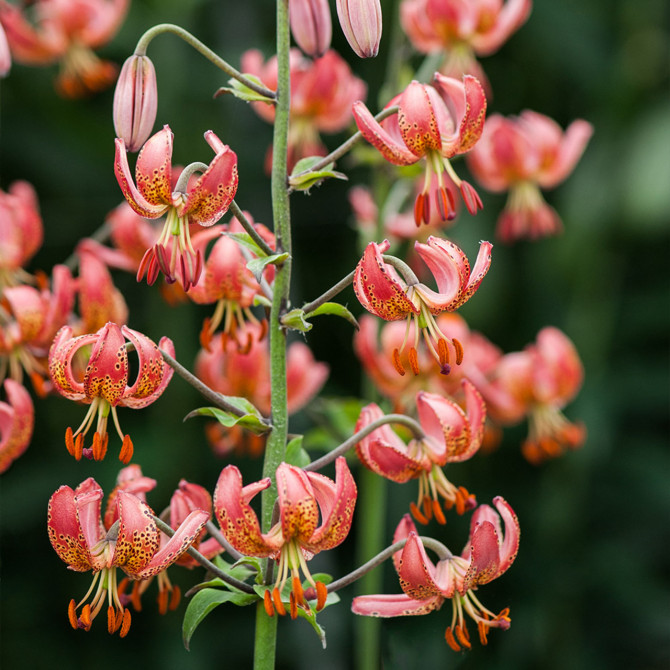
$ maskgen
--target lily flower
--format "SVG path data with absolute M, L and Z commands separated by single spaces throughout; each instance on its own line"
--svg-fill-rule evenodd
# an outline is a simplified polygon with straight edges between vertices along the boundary
M 122 638 L 127 634 L 131 624 L 130 612 L 122 603 L 118 593 L 117 567 L 133 580 L 145 580 L 163 571 L 186 551 L 209 519 L 209 513 L 203 510 L 192 511 L 166 544 L 161 547 L 160 533 L 152 517 L 153 513 L 150 507 L 137 496 L 123 490 L 118 491 L 115 501 L 116 519 L 110 527 L 103 525 L 100 516 L 103 491 L 93 478 L 88 478 L 74 490 L 67 486 L 62 486 L 50 497 L 47 524 L 50 542 L 58 555 L 70 569 L 79 572 L 93 571 L 94 575 L 90 588 L 79 603 L 72 599 L 68 608 L 68 617 L 73 629 L 90 630 L 93 620 L 107 603 L 107 623 L 110 634 L 118 632 Z
M 430 188 L 433 176 L 437 179 L 438 186 L 434 191 L 435 206 L 443 221 L 451 219 L 455 214 L 453 195 L 447 184 L 450 179 L 459 190 L 469 212 L 474 215 L 482 206 L 481 200 L 472 186 L 458 177 L 450 162 L 453 157 L 470 151 L 480 138 L 484 125 L 487 104 L 483 88 L 477 79 L 469 75 L 464 76 L 462 81 L 435 73 L 432 86 L 412 81 L 403 92 L 389 102 L 385 108 L 397 106 L 399 111 L 378 123 L 361 100 L 354 103 L 353 112 L 356 123 L 364 138 L 376 148 L 386 160 L 395 165 L 411 165 L 426 157 L 426 167 L 423 189 L 415 199 L 414 218 L 417 226 L 431 220 Z
M 23 454 L 28 447 L 32 437 L 34 425 L 34 407 L 29 393 L 22 385 L 11 379 L 6 379 L 3 384 L 8 402 L 0 401 L 0 474 L 4 473 L 17 458 Z
M 30 8 L 35 20 L 34 24 L 27 19 L 25 10 L 2 0 L 0 4 L 0 21 L 4 27 L 13 58 L 24 65 L 39 66 L 60 62 L 60 71 L 56 83 L 57 91 L 63 96 L 76 98 L 104 90 L 115 81 L 118 68 L 113 62 L 98 59 L 93 51 L 111 40 L 124 20 L 130 0 L 35 0 Z
M 372 595 L 355 597 L 352 603 L 352 611 L 356 614 L 379 617 L 390 617 L 427 614 L 442 607 L 446 598 L 452 601 L 452 620 L 445 633 L 445 640 L 454 651 L 472 647 L 465 619 L 466 614 L 476 622 L 481 644 L 486 645 L 488 632 L 492 628 L 508 629 L 510 625 L 509 609 L 505 608 L 497 615 L 485 607 L 475 594 L 479 587 L 502 575 L 512 564 L 518 552 L 520 529 L 516 514 L 504 499 L 499 496 L 492 501 L 497 511 L 487 505 L 480 505 L 474 513 L 471 522 L 469 541 L 460 556 L 455 556 L 447 550 L 436 565 L 430 560 L 410 518 L 407 514 L 399 525 L 394 538 L 395 542 L 407 538 L 406 546 L 393 558 L 404 594 L 398 595 Z M 501 517 L 504 524 L 504 536 L 501 525 Z
M 281 463 L 276 470 L 276 481 L 278 492 L 279 521 L 266 533 L 262 533 L 258 519 L 250 504 L 254 496 L 271 486 L 270 477 L 243 487 L 241 474 L 237 467 L 230 465 L 222 470 L 214 493 L 214 509 L 223 533 L 229 543 L 241 553 L 248 556 L 270 557 L 278 561 L 278 575 L 273 589 L 265 591 L 265 608 L 268 616 L 286 613 L 281 594 L 290 574 L 292 589 L 290 595 L 290 615 L 295 620 L 298 607 L 308 608 L 300 577 L 301 571 L 317 593 L 316 611 L 324 607 L 328 590 L 322 582 L 314 580 L 306 564 L 316 553 L 336 547 L 347 537 L 351 525 L 357 494 L 355 483 L 343 456 L 336 459 L 336 482 L 315 472 L 306 472 L 292 465 Z
M 157 400 L 166 388 L 173 374 L 172 368 L 165 364 L 156 344 L 146 336 L 125 326 L 120 326 L 110 322 L 93 334 L 72 337 L 72 329 L 65 325 L 56 335 L 49 353 L 49 372 L 56 390 L 68 399 L 91 404 L 81 425 L 74 432 L 70 426 L 66 429 L 65 441 L 68 452 L 78 460 L 84 455 L 95 460 L 102 460 L 106 454 L 108 443 L 107 422 L 111 413 L 117 432 L 123 443 L 119 458 L 124 463 L 128 463 L 133 453 L 133 444 L 129 436 L 122 433 L 117 414 L 117 406 L 139 409 L 147 406 Z M 129 386 L 129 364 L 126 337 L 137 353 L 138 359 L 137 365 L 138 375 L 135 381 Z M 76 355 L 90 345 L 92 347 L 83 374 L 81 368 L 77 370 Z M 97 416 L 97 423 L 91 448 L 83 449 L 84 439 Z M 163 336 L 158 345 L 174 356 L 174 346 L 169 338 Z
M 413 479 L 419 479 L 418 504 L 411 502 L 410 509 L 417 521 L 426 524 L 434 515 L 439 524 L 447 523 L 439 501 L 441 497 L 447 510 L 455 506 L 459 515 L 476 506 L 475 498 L 463 486 L 457 487 L 447 479 L 442 468 L 449 463 L 463 462 L 474 455 L 482 443 L 486 413 L 485 405 L 480 394 L 470 382 L 463 380 L 463 387 L 466 403 L 465 411 L 454 401 L 432 393 L 418 392 L 416 402 L 419 422 L 426 435 L 424 439 L 413 439 L 407 444 L 387 425 L 380 427 L 361 440 L 356 446 L 356 451 L 362 463 L 372 471 L 392 481 L 403 483 Z M 371 403 L 362 409 L 355 430 L 357 432 L 384 414 L 377 404 Z
M 535 239 L 559 233 L 563 225 L 556 211 L 546 203 L 540 189 L 552 189 L 566 179 L 573 170 L 584 151 L 593 131 L 592 125 L 583 120 L 576 120 L 564 131 L 550 118 L 535 112 L 526 110 L 517 117 L 506 117 L 494 114 L 488 119 L 480 141 L 468 156 L 468 166 L 476 179 L 485 189 L 495 192 L 509 191 L 507 203 L 498 220 L 496 236 L 504 242 L 511 242 L 521 238 Z
M 451 242 L 431 235 L 426 244 L 418 242 L 414 245 L 417 252 L 427 265 L 437 282 L 437 292 L 419 282 L 415 274 L 402 262 L 401 271 L 406 277 L 402 278 L 395 267 L 385 261 L 382 254 L 391 246 L 386 239 L 381 245 L 374 242 L 368 244 L 355 270 L 353 285 L 358 300 L 365 309 L 386 321 L 407 320 L 405 337 L 400 347 L 393 350 L 392 360 L 398 373 L 403 376 L 405 372 L 400 356 L 408 342 L 410 324 L 414 323 L 414 342 L 409 348 L 408 356 L 410 367 L 416 376 L 419 372 L 417 349 L 421 333 L 429 351 L 438 363 L 442 374 L 448 375 L 451 369 L 449 347 L 454 350 L 456 364 L 461 364 L 464 349 L 456 338 L 448 338 L 440 329 L 435 320 L 434 316 L 443 312 L 451 312 L 459 308 L 474 294 L 490 267 L 492 244 L 481 241 L 477 258 L 473 269 L 462 250 Z M 398 258 L 394 263 L 398 266 Z
M 313 58 L 320 58 L 329 49 L 332 35 L 332 22 L 328 0 L 291 0 L 289 7 L 290 29 L 295 41 L 304 53 Z
M 168 125 L 151 137 L 144 145 L 137 158 L 134 183 L 130 171 L 124 139 L 116 138 L 115 174 L 124 196 L 134 211 L 146 218 L 155 219 L 167 214 L 163 230 L 156 244 L 146 251 L 138 270 L 138 282 L 147 272 L 147 282 L 152 285 L 161 270 L 171 284 L 179 277 L 186 292 L 198 281 L 202 268 L 202 256 L 193 249 L 189 229 L 190 223 L 208 227 L 217 222 L 227 210 L 236 193 L 238 181 L 236 154 L 211 131 L 205 133 L 205 139 L 216 155 L 193 185 L 189 185 L 189 179 L 194 173 L 203 171 L 203 164 L 195 163 L 182 171 L 173 192 L 171 184 L 172 169 L 171 165 L 173 135 Z

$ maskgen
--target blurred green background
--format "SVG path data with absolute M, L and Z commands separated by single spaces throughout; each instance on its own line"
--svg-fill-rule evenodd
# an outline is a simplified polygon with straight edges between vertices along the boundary
M 591 143 L 571 179 L 547 196 L 566 222 L 564 236 L 495 249 L 494 266 L 475 299 L 461 311 L 471 325 L 508 351 L 523 348 L 546 324 L 560 327 L 574 340 L 585 364 L 587 381 L 567 416 L 585 421 L 589 433 L 585 448 L 537 468 L 527 464 L 518 452 L 525 428 L 508 430 L 500 450 L 460 466 L 456 480 L 476 492 L 480 503 L 502 494 L 517 511 L 522 527 L 521 551 L 511 571 L 481 591 L 482 601 L 496 612 L 509 605 L 513 624 L 509 632 L 492 631 L 488 646 L 457 655 L 442 640 L 452 608 L 428 616 L 383 621 L 381 668 L 600 669 L 623 668 L 658 670 L 670 668 L 670 477 L 668 403 L 670 164 L 670 119 L 668 7 L 664 0 L 536 0 L 530 19 L 497 54 L 482 61 L 495 93 L 488 110 L 512 115 L 526 108 L 553 116 L 564 128 L 575 118 L 585 118 L 596 127 Z M 0 662 L 3 669 L 162 667 L 168 670 L 203 667 L 251 667 L 254 610 L 221 606 L 197 629 L 188 653 L 179 639 L 183 609 L 160 618 L 150 589 L 126 639 L 109 636 L 104 621 L 96 620 L 90 633 L 72 631 L 66 617 L 67 602 L 84 596 L 90 577 L 67 571 L 50 547 L 45 525 L 47 498 L 64 482 L 74 487 L 91 474 L 109 492 L 119 469 L 113 449 L 104 463 L 76 462 L 66 454 L 62 438 L 66 425 L 78 425 L 84 409 L 57 396 L 37 403 L 36 430 L 31 448 L 0 479 L 1 605 Z M 51 86 L 56 69 L 15 66 L 0 88 L 0 187 L 25 178 L 37 188 L 45 226 L 45 244 L 30 267 L 46 269 L 67 258 L 80 238 L 96 230 L 121 197 L 113 172 L 112 90 L 85 101 L 61 100 Z M 158 38 L 148 51 L 158 71 L 159 109 L 156 128 L 168 122 L 175 134 L 174 161 L 183 164 L 210 156 L 201 134 L 211 128 L 238 153 L 240 165 L 239 203 L 259 221 L 270 223 L 269 183 L 261 168 L 272 130 L 239 100 L 211 97 L 226 78 L 175 37 Z M 140 413 L 120 411 L 123 428 L 132 435 L 144 473 L 159 480 L 148 501 L 160 511 L 181 477 L 212 489 L 224 463 L 210 454 L 198 419 L 182 424 L 180 419 L 201 402 L 190 388 L 176 378 L 160 401 Z M 155 23 L 174 22 L 190 30 L 236 66 L 244 49 L 256 46 L 271 54 L 274 25 L 273 3 L 213 2 L 209 0 L 134 0 L 127 22 L 101 55 L 122 63 L 143 31 Z M 331 183 L 293 200 L 295 232 L 294 302 L 314 297 L 352 269 L 359 256 L 348 210 L 342 206 L 348 185 Z M 305 622 L 280 621 L 278 668 L 353 668 L 352 638 L 361 621 L 348 611 L 353 588 L 341 592 L 343 603 L 320 616 L 329 638 L 325 652 Z M 191 367 L 203 312 L 188 304 L 170 310 L 154 290 L 124 274 L 114 275 L 130 306 L 130 326 L 157 340 L 165 333 L 174 339 L 179 360 Z M 326 395 L 355 395 L 360 387 L 360 367 L 351 352 L 349 325 L 323 321 L 307 337 L 316 357 L 332 365 Z M 392 2 L 384 2 L 385 31 L 378 60 L 362 62 L 351 54 L 335 22 L 333 44 L 370 85 L 368 101 L 373 109 L 389 48 Z M 450 233 L 471 254 L 478 239 L 490 239 L 504 197 L 485 196 L 485 210 L 475 218 L 462 216 Z M 312 567 L 338 575 L 354 566 L 354 537 L 337 550 L 314 560 Z M 387 539 L 414 492 L 391 483 Z M 466 541 L 467 521 L 450 519 L 447 528 L 430 528 L 456 552 Z M 199 576 L 172 568 L 169 576 L 186 591 Z M 399 591 L 395 574 L 389 564 L 383 568 L 386 591 Z M 259 462 L 243 461 L 247 482 L 258 476 Z M 293 431 L 309 426 L 305 415 L 292 423 Z M 352 291 L 342 297 L 358 311 Z M 351 178 L 370 177 L 362 167 Z

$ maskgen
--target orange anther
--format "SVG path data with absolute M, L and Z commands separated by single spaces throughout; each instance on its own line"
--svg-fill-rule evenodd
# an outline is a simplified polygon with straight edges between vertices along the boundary
M 424 496 L 422 503 L 423 511 L 425 516 L 428 520 L 432 519 L 433 512 L 432 507 L 432 500 L 428 495 Z
M 459 486 L 458 490 L 463 498 L 465 508 L 464 511 L 468 511 L 475 508 L 477 505 L 476 501 L 476 497 L 472 494 L 463 486 Z
M 113 606 L 109 605 L 107 611 L 107 625 L 109 634 L 114 634 L 118 628 L 121 622 L 119 618 L 118 625 L 117 624 L 117 618 L 116 613 Z
M 472 647 L 469 641 L 469 636 L 467 628 L 464 626 L 462 627 L 457 625 L 454 631 L 459 642 L 465 647 L 469 649 Z
M 67 451 L 72 456 L 76 458 L 75 451 L 75 445 L 73 436 L 73 432 L 71 427 L 67 427 L 65 434 L 65 443 Z M 81 458 L 81 455 L 78 457 Z
M 304 604 L 305 600 L 304 599 L 304 593 L 302 585 L 298 576 L 293 576 L 292 581 L 293 593 L 295 594 L 296 602 L 299 604 Z
M 489 627 L 485 622 L 481 621 L 478 624 L 478 629 L 480 642 L 483 646 L 487 644 L 487 635 Z
M 159 614 L 164 615 L 167 613 L 168 605 L 168 597 L 169 595 L 167 587 L 162 589 L 160 589 L 157 597 L 157 601 Z
M 459 365 L 462 363 L 464 352 L 463 347 L 459 340 L 455 338 L 452 338 L 452 343 L 455 349 L 456 357 L 456 364 Z
M 432 506 L 433 512 L 438 523 L 442 525 L 446 525 L 446 519 L 443 512 L 439 501 L 433 498 L 432 502 Z
M 272 597 L 275 609 L 278 614 L 282 616 L 286 615 L 286 610 L 283 603 L 281 599 L 281 595 L 278 588 L 275 587 L 272 592 Z
M 84 435 L 80 433 L 80 434 L 75 437 L 74 442 L 74 456 L 76 460 L 80 460 L 83 454 Z
M 180 602 L 181 598 L 181 590 L 177 585 L 173 586 L 169 603 L 168 608 L 170 611 L 174 611 L 178 606 Z
M 322 582 L 318 581 L 316 583 L 317 601 L 316 610 L 320 611 L 325 605 L 328 593 L 326 585 Z
M 199 335 L 199 340 L 202 347 L 207 351 L 211 351 L 210 347 L 212 339 L 211 320 L 210 318 L 204 318 L 203 325 Z
M 437 207 L 441 217 L 442 221 L 448 220 L 450 212 L 448 196 L 447 195 L 447 189 L 444 187 L 439 187 L 436 192 L 436 201 Z
M 445 634 L 445 639 L 447 643 L 451 648 L 452 650 L 457 651 L 461 651 L 461 648 L 456 641 L 452 632 L 451 627 L 447 627 Z
M 416 226 L 419 227 L 421 223 L 424 218 L 424 204 L 426 200 L 424 194 L 419 193 L 416 198 L 414 209 L 414 218 Z
M 405 376 L 405 371 L 400 358 L 400 354 L 398 348 L 394 348 L 392 355 L 393 364 L 396 370 L 401 376 Z
M 78 620 L 76 612 L 76 603 L 74 599 L 72 599 L 69 604 L 68 609 L 68 618 L 71 625 L 75 630 L 78 629 Z
M 408 354 L 408 358 L 411 369 L 415 376 L 419 374 L 418 356 L 415 347 L 410 347 Z
M 129 435 L 125 435 L 123 441 L 122 447 L 119 455 L 119 459 L 122 463 L 127 464 L 131 459 L 133 455 L 134 449 L 133 444 Z
M 264 592 L 264 607 L 266 612 L 269 617 L 273 617 L 275 613 L 269 589 Z
M 413 517 L 420 523 L 426 525 L 430 521 L 422 513 L 414 502 L 410 502 L 410 511 Z
M 90 630 L 92 622 L 91 617 L 90 605 L 88 603 L 83 607 L 81 617 L 79 617 L 79 621 L 83 626 L 86 631 Z
M 446 341 L 444 338 L 440 338 L 437 342 L 437 348 L 440 366 L 443 367 L 449 365 L 450 359 L 448 346 Z
M 123 610 L 122 619 L 119 635 L 122 638 L 126 636 L 129 631 L 131 623 L 131 615 L 130 610 L 126 608 Z
M 104 439 L 97 430 L 94 434 L 91 452 L 94 460 L 99 461 L 103 459 L 105 454 L 103 448 L 104 443 Z
M 289 599 L 290 605 L 290 613 L 291 619 L 295 620 L 298 616 L 297 603 L 295 593 L 291 590 Z
M 46 397 L 48 393 L 44 380 L 40 374 L 34 371 L 30 373 L 30 378 L 34 389 L 38 396 L 42 398 Z
M 456 510 L 457 514 L 462 515 L 466 510 L 466 501 L 463 496 L 462 492 L 460 490 L 455 494 L 455 498 Z

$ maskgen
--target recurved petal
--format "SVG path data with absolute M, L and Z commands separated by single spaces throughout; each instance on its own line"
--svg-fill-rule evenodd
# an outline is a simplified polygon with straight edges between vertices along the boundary
M 470 562 L 461 589 L 461 595 L 473 586 L 490 582 L 499 574 L 500 561 L 499 542 L 499 534 L 493 523 L 485 520 L 476 524 L 470 539 Z
M 316 530 L 308 543 L 303 543 L 303 547 L 313 553 L 330 549 L 340 544 L 347 536 L 351 526 L 357 495 L 356 485 L 344 457 L 338 457 L 336 461 L 336 478 L 335 482 L 317 473 L 307 472 L 307 476 L 312 486 L 321 514 L 322 524 Z
M 97 334 L 89 334 L 72 338 L 72 329 L 68 326 L 64 326 L 57 333 L 49 352 L 49 373 L 56 390 L 65 397 L 71 400 L 82 400 L 87 397 L 83 383 L 74 378 L 72 368 L 72 360 L 79 349 L 92 343 L 98 338 Z
M 232 546 L 243 554 L 251 556 L 267 557 L 274 553 L 279 547 L 267 543 L 262 535 L 258 519 L 249 502 L 256 494 L 268 488 L 272 483 L 269 477 L 243 488 L 241 474 L 237 467 L 230 465 L 222 470 L 217 483 L 214 494 L 214 511 L 223 533 Z
M 210 226 L 217 222 L 227 210 L 236 194 L 238 183 L 237 155 L 225 144 L 220 152 L 216 155 L 203 175 L 198 179 L 194 188 L 190 190 L 183 208 L 178 212 L 180 216 L 188 214 L 190 223 L 196 223 L 202 226 Z
M 500 547 L 500 563 L 497 577 L 506 571 L 514 561 L 518 552 L 520 537 L 520 525 L 517 516 L 509 504 L 501 496 L 497 496 L 492 500 L 504 523 L 504 538 Z
M 124 491 L 119 491 L 117 501 L 118 518 L 119 522 L 118 535 L 112 560 L 113 565 L 121 568 L 132 576 L 139 575 L 148 565 L 158 550 L 160 545 L 159 532 L 152 516 L 152 511 L 147 504 L 141 501 L 138 497 Z
M 153 206 L 162 208 L 171 203 L 172 190 L 171 186 L 172 168 L 173 134 L 167 124 L 162 129 L 147 140 L 138 154 L 135 173 L 136 177 L 137 188 L 144 199 Z
M 128 357 L 122 332 L 118 325 L 109 322 L 96 333 L 96 337 L 84 377 L 84 391 L 88 399 L 102 397 L 114 407 L 122 399 L 126 391 L 128 378 Z
M 429 439 L 427 445 L 440 445 L 440 450 L 432 450 L 431 456 L 435 464 L 441 466 L 448 462 L 455 462 L 466 460 L 471 454 L 469 449 L 471 440 L 470 425 L 464 412 L 457 403 L 438 394 L 421 391 L 417 395 L 416 404 L 420 423 Z M 463 454 L 468 454 L 464 459 Z
M 285 541 L 295 538 L 302 544 L 310 541 L 317 527 L 319 519 L 319 508 L 312 485 L 312 480 L 302 469 L 282 462 L 276 470 L 276 478 L 282 533 Z M 327 480 L 330 484 L 334 485 L 331 480 Z
M 150 403 L 146 401 L 151 397 L 151 402 L 157 398 L 156 392 L 161 386 L 166 366 L 156 344 L 149 338 L 139 332 L 124 326 L 121 329 L 122 334 L 131 341 L 138 356 L 138 376 L 132 386 L 126 388 L 121 404 L 135 408 L 143 407 Z
M 362 101 L 356 101 L 351 108 L 357 126 L 364 138 L 378 150 L 386 160 L 395 165 L 409 165 L 417 162 L 420 157 L 416 155 L 405 146 L 399 142 L 378 123 Z M 386 120 L 387 124 L 393 122 L 393 118 L 389 116 Z
M 430 150 L 439 150 L 441 146 L 441 139 L 436 116 L 427 86 L 416 81 L 412 81 L 402 94 L 399 101 L 398 122 L 401 135 L 406 146 L 415 156 L 420 157 Z
M 435 582 L 435 566 L 428 557 L 422 544 L 415 532 L 410 532 L 398 565 L 398 573 L 402 590 L 408 596 L 413 599 L 422 601 L 440 594 L 440 589 Z
M 355 597 L 352 602 L 352 611 L 356 614 L 375 617 L 387 618 L 400 616 L 423 615 L 441 607 L 444 601 L 443 597 L 439 595 L 423 600 L 415 600 L 404 594 L 380 594 Z
M 560 183 L 572 172 L 583 153 L 593 133 L 593 126 L 585 120 L 575 120 L 566 130 L 558 149 L 558 153 L 554 162 L 546 169 L 541 171 L 538 177 L 538 182 L 542 187 L 550 188 Z
M 389 248 L 389 242 L 385 240 L 381 245 L 371 241 L 367 246 L 362 258 L 357 265 L 354 276 L 353 287 L 359 301 L 364 308 L 373 314 L 388 321 L 400 320 L 412 313 L 418 313 L 419 310 L 406 295 L 406 287 L 392 266 L 387 264 L 383 261 L 382 254 Z
M 19 326 L 22 342 L 29 342 L 37 337 L 43 329 L 45 323 L 46 309 L 45 301 L 39 291 L 31 286 L 22 285 L 5 288 L 3 294 Z
M 480 245 L 477 257 L 473 268 L 472 269 L 466 286 L 461 297 L 460 305 L 464 304 L 478 289 L 483 279 L 489 271 L 492 259 L 491 252 L 493 245 L 486 241 L 480 241 Z

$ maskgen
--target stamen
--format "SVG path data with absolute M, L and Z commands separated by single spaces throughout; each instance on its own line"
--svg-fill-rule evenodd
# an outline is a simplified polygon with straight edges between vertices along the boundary
M 394 348 L 393 352 L 392 357 L 393 364 L 396 370 L 401 376 L 405 376 L 405 370 L 403 366 L 400 358 L 400 354 L 398 348 Z
M 150 287 L 153 285 L 158 277 L 160 272 L 157 260 L 155 254 L 152 254 L 148 267 L 147 272 L 147 283 Z
M 119 459 L 122 463 L 127 464 L 131 459 L 133 455 L 134 449 L 133 444 L 129 435 L 125 435 L 123 441 L 122 447 L 119 455 Z
M 437 207 L 442 221 L 448 220 L 451 212 L 449 205 L 449 202 L 447 194 L 447 190 L 443 185 L 436 190 L 435 196 Z
M 93 438 L 93 442 L 91 450 L 92 455 L 94 460 L 98 461 L 103 460 L 107 450 L 108 436 L 106 432 L 103 437 L 99 432 L 95 431 Z
M 211 319 L 208 317 L 204 319 L 202 328 L 200 332 L 199 339 L 201 346 L 207 351 L 211 351 L 210 347 L 212 339 L 213 330 L 211 327 Z
M 92 622 L 91 617 L 91 611 L 90 604 L 87 604 L 83 606 L 81 617 L 79 617 L 79 621 L 87 632 L 90 630 Z
M 123 616 L 119 636 L 123 639 L 128 633 L 130 628 L 131 622 L 131 615 L 130 610 L 126 608 L 123 611 Z
M 452 650 L 457 651 L 461 651 L 461 648 L 456 641 L 453 634 L 451 627 L 447 627 L 445 634 L 445 639 L 447 643 L 451 648 Z
M 423 511 L 425 516 L 429 521 L 432 517 L 432 499 L 427 495 L 425 495 L 422 502 L 423 506 Z
M 292 620 L 296 619 L 298 615 L 296 598 L 294 593 L 292 590 L 290 593 L 290 615 Z
M 421 193 L 416 196 L 414 211 L 414 218 L 416 226 L 419 227 L 423 219 L 424 211 L 424 204 L 426 200 L 425 194 Z
M 484 208 L 481 199 L 472 185 L 467 182 L 462 181 L 459 188 L 464 202 L 469 213 L 472 215 L 476 214 L 478 210 Z
M 275 613 L 274 608 L 272 603 L 272 599 L 270 595 L 270 591 L 266 590 L 264 594 L 264 607 L 266 612 L 269 617 L 273 617 Z
M 464 352 L 463 347 L 459 340 L 455 338 L 452 338 L 452 343 L 455 349 L 456 357 L 456 364 L 458 365 L 462 364 Z
M 317 601 L 316 610 L 320 611 L 325 605 L 328 593 L 326 585 L 322 582 L 318 581 L 316 583 Z
M 443 368 L 449 365 L 450 360 L 448 347 L 445 338 L 439 338 L 437 342 L 438 359 L 441 367 Z
M 74 599 L 71 599 L 68 608 L 68 618 L 70 623 L 72 627 L 76 630 L 78 629 L 78 620 L 76 612 L 76 603 Z
M 157 597 L 158 610 L 160 615 L 164 615 L 167 613 L 168 603 L 168 590 L 165 588 L 160 589 Z
M 286 610 L 283 603 L 281 599 L 281 595 L 279 589 L 275 587 L 272 592 L 272 597 L 275 609 L 278 614 L 282 616 L 286 616 Z
M 113 607 L 109 604 L 107 611 L 107 625 L 109 634 L 114 634 L 118 627 L 116 624 L 117 620 L 116 613 Z M 120 620 L 119 623 L 120 626 Z
M 428 525 L 429 521 L 422 513 L 414 502 L 410 502 L 410 511 L 413 517 L 420 523 L 424 525 Z
M 439 501 L 433 498 L 432 502 L 432 506 L 433 512 L 438 523 L 442 525 L 446 525 L 446 519 L 440 505 Z
M 487 639 L 488 625 L 483 621 L 479 621 L 477 625 L 478 625 L 479 638 L 482 645 L 487 645 Z
M 79 446 L 79 450 L 77 450 L 77 444 L 73 437 L 73 432 L 71 427 L 67 427 L 65 435 L 65 442 L 66 448 L 69 454 L 77 460 L 81 460 L 82 455 L 83 440 L 78 440 Z
M 294 575 L 292 579 L 292 583 L 293 591 L 291 591 L 295 594 L 296 602 L 299 604 L 304 604 L 305 602 L 304 597 L 304 593 L 302 585 L 298 576 Z
M 419 375 L 419 371 L 418 358 L 417 351 L 415 347 L 411 347 L 408 352 L 408 358 L 411 369 L 415 376 Z
M 463 624 L 463 628 L 458 624 L 455 628 L 455 633 L 458 640 L 465 648 L 470 649 L 471 645 L 469 641 L 469 636 L 467 628 Z
M 176 610 L 180 602 L 181 598 L 181 591 L 178 585 L 174 585 L 172 589 L 171 595 L 168 607 L 169 610 L 172 611 Z

